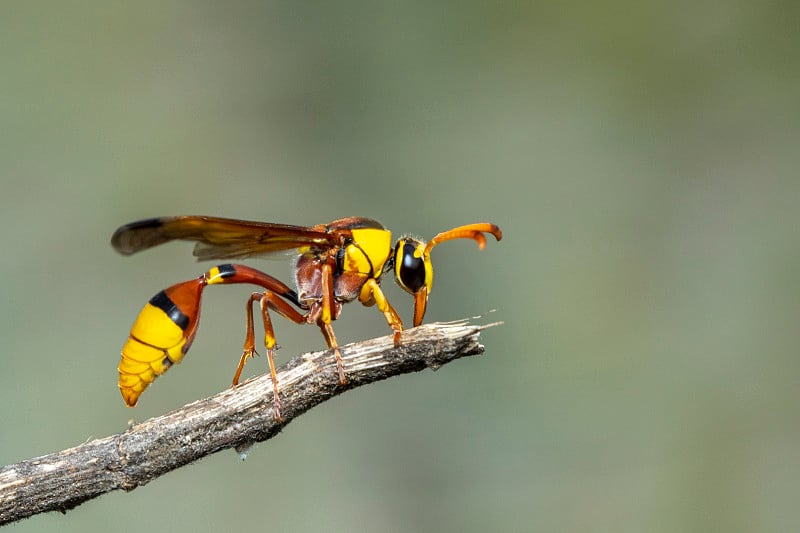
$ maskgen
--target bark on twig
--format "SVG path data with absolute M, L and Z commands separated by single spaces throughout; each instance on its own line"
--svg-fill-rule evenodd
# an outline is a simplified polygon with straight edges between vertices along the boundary
M 132 426 L 125 432 L 91 441 L 72 448 L 0 468 L 0 525 L 47 511 L 65 511 L 102 494 L 116 489 L 131 490 L 175 469 L 223 449 L 234 448 L 241 451 L 280 432 L 284 426 L 309 409 L 345 391 L 393 376 L 441 366 L 460 357 L 482 353 L 484 348 L 479 342 L 479 332 L 493 325 L 470 325 L 465 321 L 424 325 L 404 332 L 401 345 L 394 347 L 391 335 L 344 346 L 340 349 L 349 383 L 339 386 L 335 361 L 331 351 L 300 354 L 279 369 L 279 379 L 282 421 L 276 421 L 272 414 L 272 385 L 268 374 L 251 379 L 237 387 L 191 403 L 174 411 Z

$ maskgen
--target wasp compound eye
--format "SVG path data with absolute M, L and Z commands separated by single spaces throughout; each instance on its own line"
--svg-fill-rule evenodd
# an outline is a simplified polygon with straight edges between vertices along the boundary
M 401 287 L 411 294 L 416 293 L 419 289 L 425 285 L 426 275 L 426 265 L 423 256 L 423 247 L 421 243 L 412 239 L 404 239 L 400 244 L 396 253 L 396 277 Z

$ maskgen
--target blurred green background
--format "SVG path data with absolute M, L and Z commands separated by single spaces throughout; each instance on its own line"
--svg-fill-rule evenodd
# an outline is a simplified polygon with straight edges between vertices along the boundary
M 481 252 L 469 241 L 449 243 L 435 250 L 436 279 L 427 321 L 456 319 L 498 310 L 482 320 L 506 323 L 483 334 L 487 355 L 344 394 L 293 422 L 277 439 L 258 445 L 243 463 L 232 450 L 218 454 L 129 493 L 112 493 L 68 513 L 38 516 L 17 525 L 15 531 L 496 531 L 790 531 L 800 523 L 800 415 L 798 180 L 800 120 L 800 10 L 796 2 L 404 2 L 3 2 L 0 20 L 0 275 L 4 278 L 0 325 L 0 465 L 122 431 L 131 417 L 143 420 L 227 387 L 241 351 L 246 286 L 207 291 L 200 332 L 188 359 L 148 390 L 136 410 L 125 409 L 116 387 L 117 355 L 137 312 L 156 291 L 211 267 L 193 262 L 190 245 L 176 244 L 124 259 L 107 244 L 116 226 L 136 219 L 167 214 L 205 214 L 309 225 L 348 215 L 374 216 L 396 232 L 424 235 L 482 219 L 500 224 L 506 238 Z M 379 312 L 348 305 L 335 328 L 342 343 L 389 333 Z M 280 359 L 325 346 L 317 329 L 279 322 Z M 387 293 L 407 322 L 411 299 L 387 279 Z M 254 261 L 254 265 L 289 280 L 289 262 Z M 267 370 L 263 357 L 247 366 L 248 376 Z

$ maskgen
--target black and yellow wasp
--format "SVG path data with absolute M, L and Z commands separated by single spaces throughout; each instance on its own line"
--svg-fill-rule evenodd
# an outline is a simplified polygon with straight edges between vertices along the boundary
M 126 404 L 133 407 L 141 394 L 155 378 L 183 359 L 197 333 L 202 292 L 206 286 L 244 283 L 258 286 L 264 291 L 252 293 L 247 302 L 247 322 L 244 346 L 233 381 L 236 386 L 247 359 L 255 354 L 253 304 L 259 304 L 265 329 L 265 344 L 274 390 L 274 416 L 280 418 L 278 384 L 273 355 L 276 344 L 270 310 L 298 324 L 315 324 L 320 328 L 328 346 L 334 350 L 340 383 L 346 384 L 346 376 L 331 323 L 338 318 L 344 304 L 356 300 L 367 306 L 375 305 L 394 332 L 395 343 L 399 343 L 404 324 L 380 288 L 381 277 L 391 269 L 399 286 L 414 296 L 413 326 L 422 324 L 433 280 L 430 252 L 438 244 L 451 239 L 466 238 L 475 240 L 481 249 L 485 246 L 487 232 L 500 241 L 503 232 L 496 225 L 488 223 L 469 224 L 440 233 L 427 242 L 411 237 L 402 237 L 392 246 L 391 232 L 378 222 L 369 218 L 351 217 L 309 227 L 199 216 L 177 216 L 143 220 L 122 226 L 112 235 L 112 247 L 125 256 L 173 240 L 197 241 L 193 254 L 200 259 L 237 259 L 295 250 L 298 257 L 294 269 L 294 288 L 263 272 L 241 264 L 225 264 L 214 267 L 197 278 L 176 284 L 156 294 L 141 311 L 123 348 L 119 368 L 119 388 Z

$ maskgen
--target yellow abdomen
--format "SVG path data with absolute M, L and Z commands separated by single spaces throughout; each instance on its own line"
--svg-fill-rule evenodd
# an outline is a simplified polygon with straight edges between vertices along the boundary
M 159 293 L 142 309 L 131 330 L 129 338 L 122 349 L 120 362 L 118 367 L 120 392 L 126 404 L 131 407 L 135 405 L 140 395 L 157 377 L 165 372 L 174 364 L 182 360 L 193 339 L 199 315 L 200 294 L 203 283 L 199 280 L 192 280 L 171 287 Z

